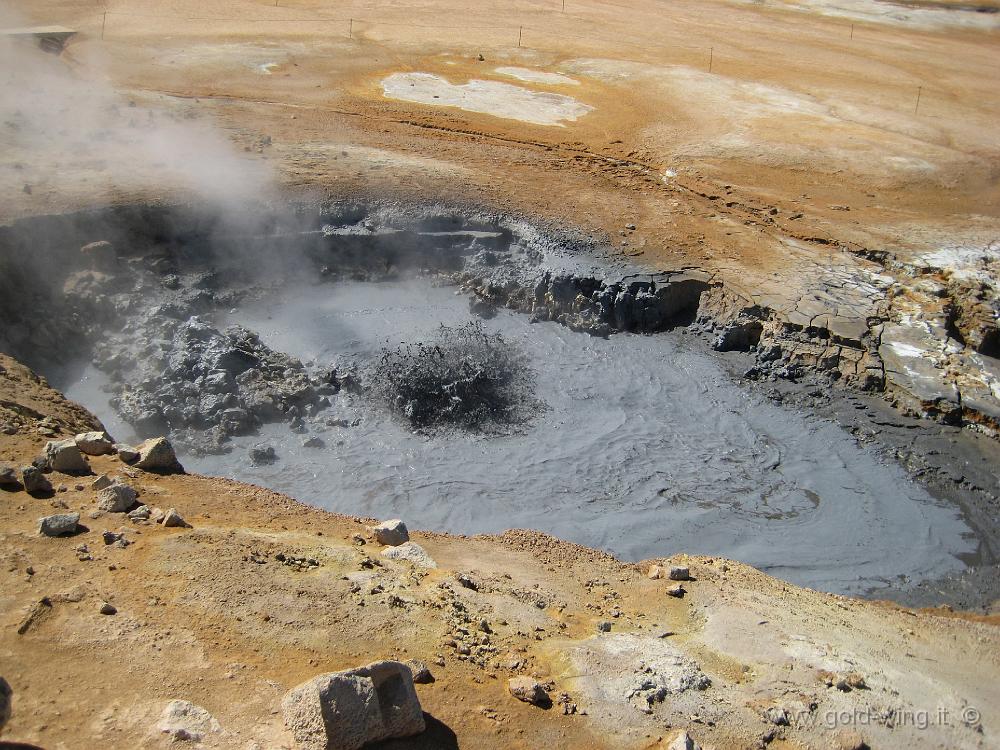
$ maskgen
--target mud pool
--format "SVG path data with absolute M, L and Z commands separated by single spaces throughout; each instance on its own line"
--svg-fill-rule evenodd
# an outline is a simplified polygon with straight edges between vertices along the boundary
M 255 482 L 333 511 L 384 518 L 403 517 L 412 528 L 465 533 L 499 532 L 514 527 L 538 529 L 633 560 L 687 551 L 739 559 L 792 582 L 832 592 L 859 593 L 936 578 L 964 568 L 959 556 L 976 552 L 976 541 L 953 507 L 938 502 L 897 467 L 858 446 L 840 426 L 777 406 L 738 387 L 701 343 L 674 332 L 652 336 L 621 333 L 602 340 L 551 322 L 532 323 L 528 316 L 502 310 L 484 325 L 521 344 L 537 374 L 538 398 L 546 404 L 527 427 L 510 436 L 487 436 L 456 432 L 418 434 L 359 395 L 342 392 L 298 434 L 281 423 L 265 425 L 257 435 L 233 438 L 234 450 L 225 456 L 181 456 L 188 470 Z M 342 282 L 295 289 L 246 305 L 215 323 L 237 322 L 257 332 L 267 345 L 311 363 L 365 363 L 387 345 L 427 339 L 441 323 L 456 324 L 472 319 L 467 298 L 452 287 L 416 280 L 407 282 Z M 114 420 L 98 372 L 92 369 L 66 392 L 95 411 L 118 438 L 130 438 L 130 428 Z M 278 459 L 258 466 L 248 458 L 251 446 L 272 445 Z M 323 442 L 318 448 L 302 445 L 313 435 Z

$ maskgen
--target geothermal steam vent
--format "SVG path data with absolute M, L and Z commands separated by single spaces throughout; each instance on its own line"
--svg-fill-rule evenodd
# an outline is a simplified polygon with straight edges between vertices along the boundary
M 554 237 L 522 223 L 435 209 L 350 206 L 261 212 L 226 218 L 182 209 L 123 208 L 94 213 L 26 220 L 2 230 L 7 347 L 94 411 L 120 440 L 168 433 L 189 470 L 253 481 L 337 512 L 406 520 L 411 527 L 473 533 L 533 527 L 634 560 L 689 549 L 741 559 L 797 582 L 826 590 L 859 592 L 934 577 L 962 568 L 958 557 L 975 549 L 965 524 L 893 465 L 886 465 L 834 424 L 782 407 L 735 384 L 715 356 L 683 329 L 712 323 L 700 310 L 717 290 L 707 278 L 688 272 L 654 274 L 617 262 L 581 261 L 579 237 Z M 28 309 L 48 311 L 43 323 L 25 316 Z M 51 352 L 63 354 L 61 369 L 52 368 Z

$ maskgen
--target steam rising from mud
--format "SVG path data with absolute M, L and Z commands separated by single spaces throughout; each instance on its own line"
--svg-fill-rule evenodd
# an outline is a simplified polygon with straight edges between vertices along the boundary
M 46 194 L 57 199 L 82 190 L 95 202 L 112 200 L 123 194 L 172 191 L 191 193 L 224 209 L 268 197 L 270 178 L 263 165 L 242 157 L 225 137 L 208 123 L 194 121 L 194 113 L 141 105 L 139 98 L 114 89 L 105 76 L 97 53 L 87 53 L 85 46 L 72 46 L 59 57 L 42 51 L 32 39 L 16 40 L 0 37 L 0 143 L 4 143 L 0 160 L 0 184 L 18 193 Z M 27 26 L 30 22 L 0 8 L 0 27 Z

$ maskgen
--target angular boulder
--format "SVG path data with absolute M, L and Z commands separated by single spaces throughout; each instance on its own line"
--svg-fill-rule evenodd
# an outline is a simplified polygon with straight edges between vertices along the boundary
M 390 546 L 382 550 L 381 555 L 386 558 L 396 560 L 404 560 L 413 564 L 414 566 L 424 568 L 436 568 L 437 564 L 422 547 L 413 542 L 406 542 L 397 546 Z
M 90 473 L 90 468 L 73 438 L 59 441 L 49 441 L 45 447 L 45 456 L 52 470 L 62 473 L 71 474 L 85 474 Z
M 37 495 L 49 493 L 53 491 L 52 485 L 40 469 L 34 465 L 22 467 L 21 471 L 22 475 L 22 481 L 26 492 L 33 495 Z
M 403 521 L 399 519 L 393 519 L 385 521 L 371 529 L 378 543 L 387 546 L 397 546 L 409 541 L 408 529 Z
M 114 444 L 106 432 L 93 431 L 76 435 L 75 442 L 80 451 L 85 454 L 94 456 L 110 454 L 114 452 Z
M 174 508 L 169 508 L 163 516 L 162 521 L 162 525 L 165 527 L 172 527 L 189 528 L 190 526 L 180 515 Z
M 18 479 L 16 470 L 14 467 L 7 464 L 0 464 L 0 487 L 11 490 L 20 488 L 20 483 Z
M 98 491 L 97 505 L 100 510 L 113 513 L 125 513 L 136 503 L 137 495 L 136 491 L 129 485 L 120 483 L 114 483 Z
M 39 519 L 39 533 L 46 536 L 55 537 L 71 534 L 77 531 L 80 515 L 79 513 L 69 513 L 67 514 L 57 514 L 44 517 Z
M 549 705 L 551 701 L 543 686 L 535 680 L 526 676 L 517 676 L 509 679 L 508 684 L 508 689 L 512 696 L 523 702 L 543 707 Z
M 318 676 L 289 691 L 282 702 L 285 723 L 294 736 L 300 750 L 357 750 L 369 743 L 387 739 L 413 736 L 424 731 L 425 724 L 421 707 L 416 694 L 410 669 L 404 664 L 394 661 L 380 661 L 363 667 Z
M 178 461 L 174 450 L 170 442 L 164 437 L 157 437 L 145 441 L 135 448 L 140 456 L 134 465 L 142 470 L 169 473 L 183 473 L 183 468 Z

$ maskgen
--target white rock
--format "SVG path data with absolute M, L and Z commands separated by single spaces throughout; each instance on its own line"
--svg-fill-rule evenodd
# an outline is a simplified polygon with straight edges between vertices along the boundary
M 137 494 L 135 490 L 127 484 L 116 483 L 108 486 L 98 492 L 98 496 L 97 505 L 99 509 L 106 512 L 121 513 L 127 512 L 136 502 Z
M 45 455 L 53 471 L 72 474 L 83 473 L 89 473 L 90 469 L 74 440 L 49 441 L 45 447 Z
M 140 456 L 134 466 L 147 471 L 174 472 L 182 473 L 183 469 L 176 457 L 175 451 L 167 438 L 163 437 L 157 437 L 145 441 L 135 448 Z
M 113 442 L 106 432 L 95 431 L 76 435 L 75 442 L 81 452 L 88 455 L 105 455 L 114 452 L 113 446 Z
M 299 750 L 357 750 L 366 744 L 385 739 L 413 736 L 424 731 L 425 724 L 421 707 L 414 688 L 410 669 L 398 661 L 381 661 L 359 668 L 317 676 L 288 692 L 282 702 L 285 724 L 295 737 Z
M 422 547 L 413 542 L 406 542 L 398 546 L 388 547 L 382 550 L 381 555 L 389 559 L 408 561 L 417 567 L 428 568 L 436 568 L 437 564 Z
M 682 731 L 674 738 L 668 746 L 666 750 L 701 750 L 701 748 L 690 736 L 686 731 Z
M 201 707 L 184 700 L 173 700 L 164 709 L 157 727 L 160 732 L 171 735 L 172 739 L 179 740 L 199 741 L 207 734 L 221 732 L 221 725 L 208 711 Z
M 374 534 L 376 539 L 380 544 L 388 546 L 397 546 L 409 541 L 408 529 L 403 521 L 399 519 L 393 519 L 385 521 L 378 525 L 371 528 L 371 530 Z
M 166 527 L 189 527 L 189 525 L 174 508 L 170 508 L 165 513 L 162 520 L 162 525 Z

